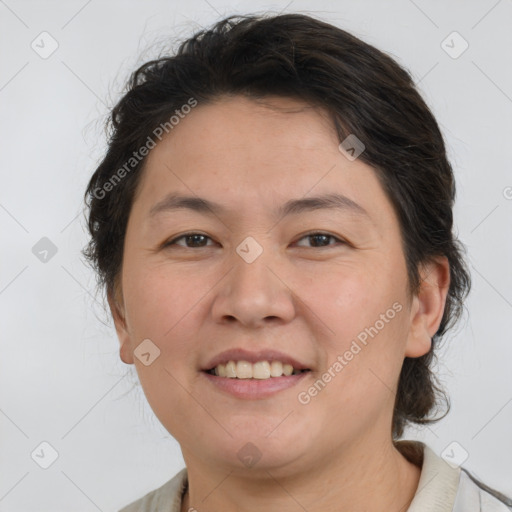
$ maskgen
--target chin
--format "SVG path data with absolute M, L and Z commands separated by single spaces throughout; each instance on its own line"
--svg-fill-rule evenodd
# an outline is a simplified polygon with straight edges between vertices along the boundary
M 268 477 L 265 471 L 291 470 L 295 466 L 298 470 L 298 461 L 303 459 L 308 450 L 307 435 L 303 432 L 294 429 L 290 432 L 282 425 L 276 429 L 277 422 L 273 422 L 272 428 L 268 428 L 269 424 L 268 419 L 260 422 L 254 419 L 251 428 L 232 430 L 233 436 L 220 434 L 211 439 L 202 438 L 202 448 L 196 445 L 193 449 L 201 451 L 197 454 L 204 459 L 205 452 L 209 454 L 207 458 L 215 465 L 224 467 L 225 471 L 245 472 L 250 471 L 253 476 L 259 471 L 263 471 L 262 477 Z

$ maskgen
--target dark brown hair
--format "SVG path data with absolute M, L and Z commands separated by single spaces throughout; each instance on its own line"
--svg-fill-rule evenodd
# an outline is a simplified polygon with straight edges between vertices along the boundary
M 299 13 L 274 16 L 231 16 L 183 42 L 174 55 L 166 55 L 144 64 L 131 75 L 126 92 L 113 109 L 107 126 L 110 130 L 107 153 L 90 180 L 85 195 L 89 212 L 88 223 L 91 239 L 83 253 L 97 273 L 99 286 L 115 297 L 123 256 L 124 237 L 131 208 L 146 158 L 130 160 L 154 135 L 158 126 L 169 122 L 170 117 L 193 99 L 199 105 L 214 101 L 224 95 L 243 95 L 253 99 L 274 95 L 295 98 L 325 109 L 331 116 L 341 142 L 352 133 L 365 144 L 365 150 L 358 158 L 373 168 L 399 219 L 411 295 L 419 290 L 421 266 L 437 256 L 446 256 L 450 266 L 450 284 L 443 317 L 428 354 L 418 358 L 405 358 L 400 377 L 393 418 L 392 431 L 395 440 L 401 436 L 407 422 L 423 424 L 439 420 L 430 415 L 443 403 L 449 411 L 449 401 L 438 385 L 431 368 L 435 350 L 442 336 L 460 317 L 464 300 L 470 288 L 470 276 L 462 255 L 463 248 L 454 236 L 452 210 L 455 194 L 454 177 L 437 122 L 417 90 L 409 73 L 389 56 L 340 28 Z

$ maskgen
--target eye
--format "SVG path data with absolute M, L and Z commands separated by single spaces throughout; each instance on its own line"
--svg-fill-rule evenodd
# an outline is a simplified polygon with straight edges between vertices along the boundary
M 305 235 L 298 241 L 306 239 L 314 240 L 312 247 L 324 247 L 333 246 L 333 244 L 329 244 L 329 239 L 334 240 L 342 244 L 346 243 L 337 237 L 328 233 L 317 232 L 313 232 Z
M 165 243 L 164 246 L 165 247 L 173 245 L 179 245 L 180 247 L 191 248 L 200 248 L 208 246 L 204 242 L 207 240 L 211 240 L 211 238 L 201 233 L 187 233 L 176 238 Z M 185 245 L 181 244 L 177 244 L 177 240 L 178 241 L 182 239 L 186 240 L 185 241 Z
M 208 246 L 207 241 L 212 239 L 206 235 L 199 233 L 186 233 L 169 241 L 164 244 L 164 247 L 175 245 L 186 248 L 203 248 Z M 312 248 L 319 247 L 327 247 L 335 245 L 333 244 L 329 244 L 330 239 L 342 244 L 346 244 L 343 240 L 328 233 L 314 232 L 305 235 L 298 240 L 301 241 L 307 239 L 313 241 Z M 178 244 L 177 242 L 183 239 L 185 244 Z

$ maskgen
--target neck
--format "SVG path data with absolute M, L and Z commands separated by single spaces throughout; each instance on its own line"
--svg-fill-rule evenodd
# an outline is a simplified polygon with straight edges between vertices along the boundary
M 242 477 L 236 470 L 221 472 L 186 458 L 189 486 L 182 504 L 182 512 L 195 509 L 202 512 L 219 511 L 262 512 L 270 510 L 295 511 L 301 508 L 311 512 L 330 510 L 345 512 L 356 510 L 371 510 L 375 512 L 394 510 L 407 510 L 417 490 L 421 469 L 407 460 L 394 446 L 390 439 L 389 444 L 376 447 L 365 444 L 365 451 L 361 453 L 361 446 L 352 446 L 327 464 L 323 461 L 315 466 L 311 464 L 301 471 L 286 475 L 282 470 L 263 469 Z

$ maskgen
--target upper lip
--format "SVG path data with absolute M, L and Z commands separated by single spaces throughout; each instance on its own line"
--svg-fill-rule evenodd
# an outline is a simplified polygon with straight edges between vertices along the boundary
M 295 370 L 303 370 L 310 369 L 310 367 L 298 361 L 285 353 L 270 349 L 266 349 L 255 352 L 250 351 L 240 348 L 235 348 L 224 351 L 213 357 L 201 370 L 210 370 L 221 364 L 226 364 L 229 360 L 240 361 L 246 361 L 251 363 L 255 363 L 261 361 L 279 361 L 285 364 L 290 364 Z

